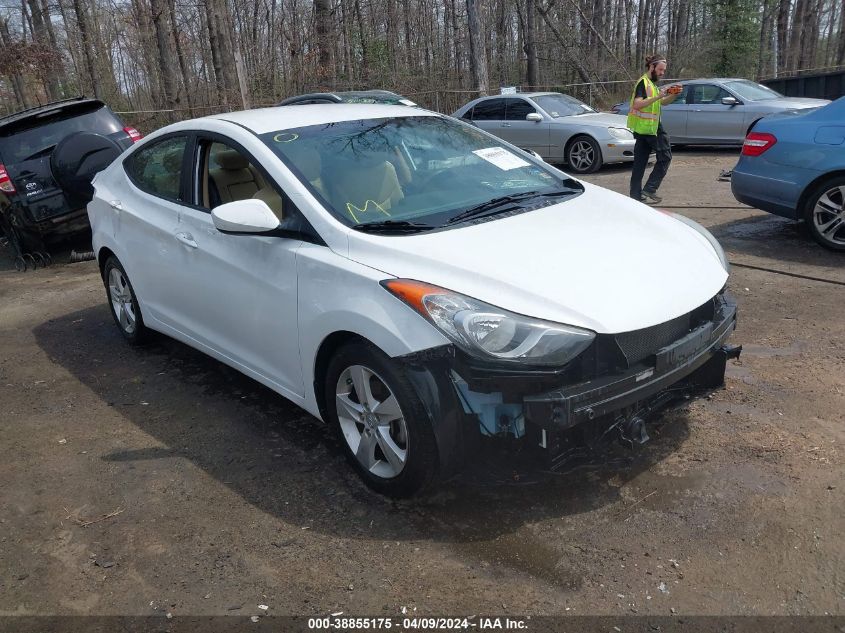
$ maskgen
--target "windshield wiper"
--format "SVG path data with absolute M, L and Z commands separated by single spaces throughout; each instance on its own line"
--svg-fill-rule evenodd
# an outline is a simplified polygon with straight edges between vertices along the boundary
M 489 211 L 497 210 L 498 213 L 504 210 L 499 208 L 512 203 L 527 199 L 541 197 L 555 197 L 571 195 L 578 190 L 568 190 L 566 191 L 560 191 L 543 193 L 536 191 L 532 191 L 498 197 L 488 201 L 469 208 L 448 220 L 446 224 L 453 224 L 484 215 Z
M 372 233 L 413 233 L 425 231 L 433 229 L 438 227 L 432 225 L 402 220 L 385 220 L 377 222 L 354 224 L 352 228 L 363 232 Z

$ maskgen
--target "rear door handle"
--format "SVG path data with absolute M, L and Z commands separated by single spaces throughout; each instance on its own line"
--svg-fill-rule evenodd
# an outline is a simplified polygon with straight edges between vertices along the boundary
M 109 206 L 113 209 L 117 211 L 123 210 L 122 209 L 122 204 L 120 200 L 112 200 L 109 202 Z
M 503 122 L 502 127 L 510 127 L 513 126 L 509 123 L 504 123 Z
M 175 234 L 176 239 L 180 242 L 192 248 L 198 248 L 198 244 L 190 233 L 180 232 Z

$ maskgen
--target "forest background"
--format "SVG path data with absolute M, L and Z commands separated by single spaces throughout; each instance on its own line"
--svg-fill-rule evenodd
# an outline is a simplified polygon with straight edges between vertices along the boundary
M 669 58 L 668 77 L 735 76 L 757 79 L 845 66 L 845 0 L 19 0 L 0 1 L 0 114 L 79 94 L 100 98 L 144 132 L 171 121 L 222 111 L 273 104 L 286 96 L 311 91 L 381 88 L 396 91 L 425 106 L 447 113 L 480 94 L 498 92 L 501 86 L 568 92 L 600 108 L 628 97 L 633 79 L 642 74 L 645 54 L 658 51 Z

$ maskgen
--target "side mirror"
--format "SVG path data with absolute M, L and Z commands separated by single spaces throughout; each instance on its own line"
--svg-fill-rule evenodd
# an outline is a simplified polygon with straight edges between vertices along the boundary
M 212 210 L 212 217 L 215 227 L 223 233 L 246 234 L 263 234 L 271 232 L 280 227 L 280 221 L 263 200 L 253 199 L 246 199 L 220 205 Z
M 526 115 L 526 121 L 540 122 L 544 119 L 543 118 L 539 113 L 533 112 Z
M 739 104 L 740 102 L 734 97 L 724 97 L 720 100 L 723 105 L 734 106 Z

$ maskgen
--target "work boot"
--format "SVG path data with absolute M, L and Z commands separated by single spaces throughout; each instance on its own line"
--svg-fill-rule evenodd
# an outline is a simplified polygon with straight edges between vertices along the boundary
M 657 204 L 661 203 L 663 199 L 655 193 L 645 191 L 642 192 L 641 201 L 642 201 L 648 204 Z

